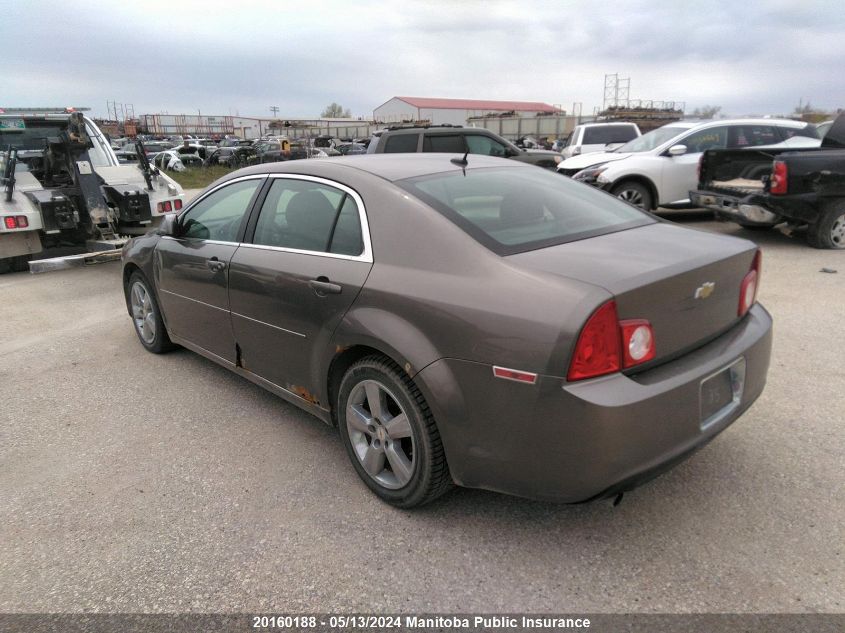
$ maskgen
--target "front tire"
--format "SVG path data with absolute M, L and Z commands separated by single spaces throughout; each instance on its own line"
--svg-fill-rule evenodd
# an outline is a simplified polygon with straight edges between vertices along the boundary
M 127 298 L 134 327 L 140 342 L 148 351 L 158 354 L 172 350 L 175 346 L 171 341 L 165 328 L 161 314 L 154 295 L 146 279 L 138 271 L 131 275 L 127 287 Z
M 381 356 L 369 356 L 355 363 L 345 374 L 340 385 L 337 404 L 338 426 L 342 440 L 355 470 L 367 486 L 384 501 L 401 508 L 416 507 L 432 501 L 450 489 L 453 485 L 439 433 L 428 405 L 417 387 L 398 365 Z
M 821 213 L 816 222 L 809 225 L 807 235 L 808 243 L 815 248 L 824 249 L 845 249 L 845 199 L 824 205 Z
M 648 187 L 638 182 L 628 180 L 615 185 L 611 191 L 612 195 L 626 202 L 649 212 L 653 207 L 652 195 Z

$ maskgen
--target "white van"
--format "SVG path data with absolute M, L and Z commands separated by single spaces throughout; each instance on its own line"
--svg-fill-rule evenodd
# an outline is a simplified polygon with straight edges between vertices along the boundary
M 604 151 L 609 151 L 642 135 L 637 125 L 633 123 L 616 122 L 614 123 L 589 123 L 576 126 L 567 141 L 561 153 L 564 159 L 583 154 Z

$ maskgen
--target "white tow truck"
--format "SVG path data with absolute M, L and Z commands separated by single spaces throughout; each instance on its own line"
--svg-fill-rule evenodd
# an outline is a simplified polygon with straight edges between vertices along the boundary
M 159 224 L 163 215 L 182 209 L 184 194 L 181 185 L 149 164 L 140 141 L 137 146 L 139 162 L 121 165 L 106 138 L 93 121 L 82 113 L 83 108 L 0 108 L 0 272 L 34 269 L 33 257 L 59 247 L 85 247 L 93 253 L 118 252 L 128 236 L 142 234 Z

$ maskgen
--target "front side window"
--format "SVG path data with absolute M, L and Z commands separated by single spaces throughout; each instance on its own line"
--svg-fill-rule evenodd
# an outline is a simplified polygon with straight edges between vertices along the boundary
M 506 147 L 501 143 L 487 136 L 476 134 L 467 134 L 465 138 L 470 153 L 502 157 L 506 157 Z
M 111 152 L 110 148 L 103 137 L 90 125 L 86 122 L 86 131 L 94 147 L 88 148 L 88 153 L 91 163 L 95 167 L 105 167 L 115 165 L 111 157 Z
M 728 127 L 714 127 L 695 132 L 684 138 L 679 140 L 677 144 L 684 144 L 687 148 L 687 153 L 700 153 L 710 149 L 723 149 L 727 147 Z
M 401 153 L 416 152 L 417 150 L 418 139 L 419 135 L 415 133 L 411 134 L 396 134 L 387 138 L 384 148 L 384 153 Z
M 180 219 L 181 230 L 180 237 L 231 242 L 235 242 L 243 219 L 250 206 L 251 200 L 263 182 L 263 178 L 255 178 L 226 185 L 205 197 L 187 211 Z
M 522 168 L 478 168 L 456 173 L 452 171 L 396 182 L 405 190 L 434 208 L 483 245 L 499 255 L 508 255 L 653 223 L 653 219 L 645 213 L 594 188 L 586 187 L 546 170 Z
M 628 142 L 616 150 L 614 150 L 620 153 L 635 153 L 651 151 L 687 131 L 690 128 L 677 126 L 667 125 L 651 131 Z
M 268 246 L 355 256 L 364 252 L 358 207 L 353 198 L 343 191 L 327 185 L 303 180 L 278 178 L 273 181 L 258 218 L 252 243 Z

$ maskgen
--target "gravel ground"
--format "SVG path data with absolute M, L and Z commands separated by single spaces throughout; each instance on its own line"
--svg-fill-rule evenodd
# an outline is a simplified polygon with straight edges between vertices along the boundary
M 357 478 L 333 429 L 209 361 L 184 350 L 161 356 L 146 354 L 138 343 L 123 304 L 118 263 L 34 276 L 24 273 L 0 276 L 0 384 L 4 385 L 0 427 L 0 612 L 77 612 L 385 611 L 399 612 L 537 611 L 554 612 L 842 612 L 845 592 L 843 450 L 845 295 L 845 252 L 818 251 L 776 232 L 754 233 L 683 212 L 672 216 L 688 226 L 753 237 L 764 246 L 761 300 L 775 317 L 774 353 L 766 392 L 744 417 L 686 463 L 631 494 L 615 509 L 608 501 L 573 507 L 533 502 L 482 491 L 458 490 L 420 511 L 400 511 L 380 503 Z

